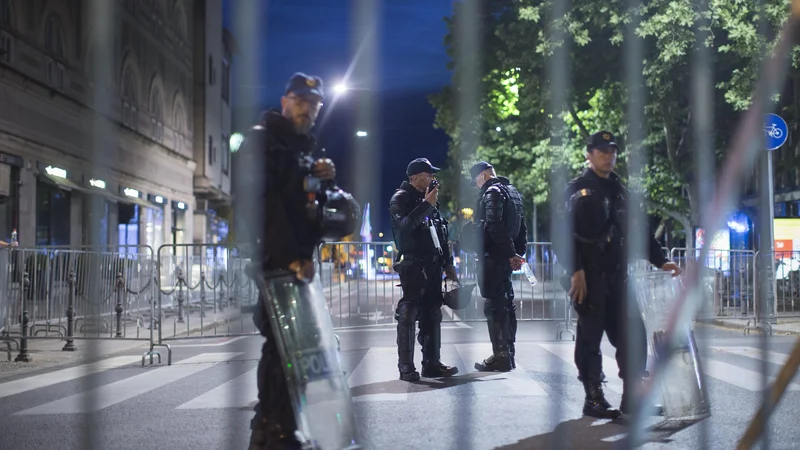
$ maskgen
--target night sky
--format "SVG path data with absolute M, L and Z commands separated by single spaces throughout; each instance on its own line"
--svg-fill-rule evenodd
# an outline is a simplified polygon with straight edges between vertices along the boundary
M 405 178 L 405 168 L 409 161 L 417 157 L 427 157 L 436 165 L 443 168 L 447 151 L 447 137 L 442 131 L 433 129 L 435 111 L 426 98 L 449 83 L 452 75 L 447 69 L 448 58 L 442 41 L 447 31 L 443 18 L 452 14 L 453 0 L 385 0 L 381 2 L 375 96 L 379 114 L 381 162 L 378 175 L 379 203 L 371 206 L 373 239 L 378 240 L 378 232 L 385 232 L 384 240 L 391 238 L 388 216 L 388 201 L 394 190 Z M 225 25 L 240 43 L 246 39 L 258 39 L 262 46 L 258 62 L 234 58 L 233 68 L 235 81 L 237 67 L 247 64 L 257 64 L 260 73 L 257 85 L 232 87 L 235 93 L 233 99 L 235 132 L 251 125 L 257 117 L 249 117 L 242 110 L 251 101 L 258 110 L 279 106 L 286 82 L 293 73 L 299 71 L 320 76 L 328 89 L 325 96 L 333 96 L 332 88 L 347 72 L 352 60 L 351 41 L 353 30 L 352 8 L 355 2 L 344 0 L 269 0 L 260 14 L 262 26 L 256 36 L 245 36 L 234 27 L 232 5 L 252 0 L 225 0 Z M 331 103 L 327 98 L 314 132 L 322 146 L 337 165 L 339 184 L 346 190 L 351 189 L 353 159 L 350 153 L 351 139 L 357 128 L 353 121 L 354 100 L 349 92 L 330 110 Z

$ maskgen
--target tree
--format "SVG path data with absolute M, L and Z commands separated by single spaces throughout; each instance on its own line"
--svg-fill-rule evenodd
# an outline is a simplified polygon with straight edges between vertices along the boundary
M 561 165 L 574 172 L 582 168 L 584 143 L 589 132 L 607 128 L 615 133 L 625 149 L 640 146 L 646 150 L 647 163 L 640 179 L 633 184 L 643 189 L 654 211 L 666 218 L 685 218 L 684 223 L 699 224 L 699 207 L 694 152 L 697 141 L 693 135 L 692 64 L 701 44 L 708 49 L 714 82 L 714 137 L 715 159 L 720 160 L 742 112 L 749 107 L 758 68 L 777 30 L 789 17 L 789 0 L 765 0 L 768 36 L 759 35 L 758 13 L 752 2 L 741 0 L 709 0 L 702 9 L 690 0 L 654 0 L 630 10 L 624 0 L 574 1 L 564 17 L 552 17 L 553 1 L 531 0 L 486 0 L 479 24 L 484 50 L 479 54 L 458 52 L 454 26 L 463 10 L 458 9 L 448 21 L 449 33 L 445 40 L 454 70 L 454 83 L 430 100 L 437 110 L 435 126 L 444 129 L 451 138 L 449 177 L 454 177 L 464 159 L 488 158 L 519 187 L 523 194 L 541 204 L 548 200 L 550 171 Z M 630 94 L 624 80 L 626 24 L 639 20 L 634 37 L 642 42 L 644 57 L 642 73 L 645 92 L 643 142 L 630 142 L 625 108 Z M 569 50 L 571 88 L 566 105 L 550 112 L 549 74 L 547 70 L 554 52 L 565 44 Z M 479 134 L 478 146 L 464 150 L 458 98 L 473 90 L 481 92 L 479 112 L 468 120 Z M 549 120 L 554 117 L 562 118 L 569 134 L 562 148 L 552 146 Z M 462 79 L 470 64 L 476 64 L 481 75 L 479 86 L 464 86 Z M 793 88 L 789 97 L 781 102 L 783 113 L 794 124 L 797 116 Z M 548 27 L 562 27 L 566 40 L 555 42 Z M 792 55 L 792 76 L 797 80 L 798 49 Z M 452 201 L 452 192 L 442 194 Z

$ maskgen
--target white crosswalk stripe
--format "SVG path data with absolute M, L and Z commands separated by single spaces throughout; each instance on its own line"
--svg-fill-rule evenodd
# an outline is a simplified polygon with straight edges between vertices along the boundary
M 18 415 L 81 413 L 98 411 L 131 398 L 141 395 L 209 368 L 215 363 L 232 359 L 242 353 L 205 353 L 179 362 L 170 366 L 162 367 L 136 375 L 132 377 L 96 388 L 90 391 L 78 394 L 19 412 Z
M 126 365 L 131 364 L 141 359 L 139 356 L 119 356 L 87 364 L 51 372 L 0 384 L 0 398 L 11 396 L 25 392 L 50 386 L 69 381 Z
M 221 408 L 240 408 L 249 406 L 257 400 L 258 393 L 257 386 L 257 368 L 255 368 L 179 406 L 177 409 L 198 409 Z
M 11 381 L 0 383 L 0 398 L 11 398 L 15 405 L 1 413 L 23 416 L 84 413 L 99 411 L 138 397 L 174 383 L 186 387 L 189 377 L 203 373 L 203 380 L 221 380 L 185 389 L 184 398 L 168 407 L 182 411 L 251 407 L 257 400 L 256 370 L 255 361 L 250 360 L 233 376 L 227 374 L 225 364 L 243 353 L 213 352 L 175 361 L 172 366 L 139 368 L 134 364 L 140 356 L 122 356 Z M 577 370 L 574 364 L 574 342 L 545 342 L 535 343 L 517 342 L 517 369 L 507 373 L 481 373 L 474 369 L 475 362 L 481 361 L 491 354 L 491 344 L 485 343 L 446 344 L 441 349 L 442 362 L 460 368 L 455 381 L 433 380 L 424 379 L 422 383 L 408 383 L 398 380 L 396 347 L 377 347 L 366 350 L 356 358 L 343 358 L 351 367 L 344 367 L 354 402 L 412 402 L 429 395 L 448 396 L 467 396 L 485 399 L 561 397 L 563 387 L 548 385 L 549 374 L 565 374 L 572 384 Z M 760 361 L 763 355 L 758 348 L 742 346 L 713 346 L 703 359 L 703 366 L 709 385 L 722 382 L 729 389 L 759 392 L 762 388 L 762 375 L 755 368 L 753 361 Z M 603 366 L 607 379 L 607 392 L 621 394 L 622 386 L 612 347 L 603 343 Z M 127 366 L 111 378 L 92 378 L 96 384 L 89 390 L 52 389 L 58 385 L 81 382 L 84 377 Z M 788 359 L 788 354 L 772 351 L 764 356 L 774 370 Z M 42 396 L 33 396 L 35 404 L 24 404 L 25 397 L 16 394 L 42 390 Z M 792 391 L 800 391 L 800 384 L 794 382 L 788 387 Z M 54 398 L 56 392 L 66 393 L 63 398 Z M 149 403 L 160 397 L 148 397 Z M 415 354 L 419 368 L 419 352 Z M 555 357 L 548 361 L 548 354 Z

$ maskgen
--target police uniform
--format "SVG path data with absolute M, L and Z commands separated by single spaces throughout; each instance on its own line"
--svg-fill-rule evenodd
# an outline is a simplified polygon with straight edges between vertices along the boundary
M 307 213 L 307 195 L 303 184 L 313 160 L 311 156 L 317 143 L 311 134 L 297 133 L 291 120 L 283 116 L 279 110 L 269 110 L 262 115 L 261 123 L 249 130 L 240 150 L 234 154 L 233 164 L 237 175 L 233 178 L 234 188 L 235 222 L 238 242 L 250 244 L 250 255 L 256 267 L 265 270 L 288 270 L 290 264 L 299 260 L 311 260 L 323 234 L 319 224 L 310 219 Z M 251 449 L 299 449 L 300 445 L 293 435 L 297 427 L 280 356 L 269 321 L 264 312 L 263 296 L 259 296 L 253 319 L 257 328 L 266 339 L 262 351 L 257 370 L 258 402 L 254 408 L 255 416 L 251 422 Z M 323 98 L 322 80 L 298 72 L 288 82 L 285 93 L 300 96 L 315 95 Z
M 482 371 L 509 371 L 515 367 L 515 350 L 514 346 L 517 324 L 515 310 L 513 285 L 511 281 L 512 269 L 508 260 L 517 255 L 524 256 L 527 245 L 527 228 L 524 222 L 523 201 L 521 195 L 506 177 L 496 177 L 486 180 L 480 189 L 478 202 L 475 209 L 474 222 L 475 231 L 466 232 L 478 233 L 481 237 L 473 236 L 474 245 L 479 245 L 482 241 L 482 248 L 475 248 L 479 262 L 478 281 L 481 294 L 484 299 L 484 311 L 493 351 L 493 355 L 481 362 L 474 364 L 476 369 Z M 481 172 L 494 167 L 487 162 L 481 161 L 473 166 L 470 171 L 473 186 L 477 177 Z
M 397 325 L 398 365 L 401 381 L 417 381 L 421 378 L 414 365 L 415 323 L 419 320 L 419 342 L 422 348 L 422 377 L 434 377 L 452 376 L 458 372 L 457 368 L 444 365 L 440 361 L 442 308 L 443 304 L 442 283 L 443 267 L 452 270 L 453 259 L 448 242 L 447 221 L 442 218 L 438 210 L 438 204 L 434 206 L 425 201 L 425 195 L 405 180 L 390 199 L 389 208 L 393 237 L 398 253 L 394 268 L 399 274 L 403 295 L 399 301 L 395 313 Z M 414 159 L 408 166 L 406 173 L 409 177 L 422 173 L 435 173 L 440 170 L 424 158 Z M 440 246 L 439 250 L 435 245 L 431 231 L 432 226 L 435 230 Z
M 572 265 L 562 283 L 569 290 L 571 275 L 580 270 L 584 271 L 586 283 L 586 295 L 582 303 L 572 302 L 578 316 L 575 350 L 575 362 L 586 391 L 586 397 L 583 414 L 595 417 L 612 418 L 619 416 L 620 411 L 614 410 L 605 399 L 601 385 L 604 379 L 600 346 L 604 331 L 615 348 L 619 375 L 625 383 L 621 410 L 626 413 L 627 398 L 635 384 L 645 376 L 647 349 L 646 335 L 641 314 L 628 315 L 627 274 L 628 267 L 626 241 L 628 191 L 614 172 L 604 179 L 589 167 L 578 177 L 570 181 L 564 195 L 563 214 L 574 224 Z M 591 135 L 586 151 L 618 152 L 613 134 L 605 130 Z M 649 262 L 661 268 L 667 261 L 661 251 L 660 245 L 651 232 L 647 246 Z M 636 341 L 638 350 L 637 354 L 628 354 L 626 343 L 630 338 Z M 632 372 L 628 371 L 628 359 L 632 359 Z

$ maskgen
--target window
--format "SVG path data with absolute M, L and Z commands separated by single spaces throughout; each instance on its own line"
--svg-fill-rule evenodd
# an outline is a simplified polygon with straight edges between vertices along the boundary
M 180 103 L 176 103 L 174 110 L 174 115 L 173 122 L 175 129 L 175 147 L 178 152 L 182 151 L 185 144 L 184 141 L 185 137 L 184 136 L 185 129 L 184 122 L 184 115 L 185 115 L 183 107 Z
M 7 32 L 1 30 L 0 35 L 0 62 L 10 64 L 12 55 L 14 38 Z
M 222 87 L 221 85 L 222 92 L 222 97 L 226 103 L 230 103 L 230 65 L 226 59 L 222 59 Z
M 8 0 L 0 0 L 0 24 L 9 26 L 11 25 L 10 20 L 11 20 L 10 1 Z
M 208 142 L 208 161 L 209 165 L 213 165 L 215 158 L 213 142 L 213 137 L 209 135 Z
M 151 102 L 150 106 L 151 116 L 151 138 L 158 142 L 163 142 L 163 103 L 159 88 L 153 88 L 153 92 L 151 96 Z
M 60 59 L 64 59 L 65 52 L 64 35 L 60 20 L 55 15 L 51 15 L 46 22 L 45 35 L 45 47 L 52 55 Z
M 222 152 L 223 150 L 222 159 L 222 170 L 224 174 L 229 174 L 229 163 L 230 153 L 228 150 L 228 137 L 223 134 L 222 137 Z
M 50 86 L 60 90 L 63 90 L 65 86 L 66 72 L 65 66 L 61 63 L 53 59 L 48 57 L 46 65 L 46 76 L 47 82 Z
M 122 114 L 123 118 L 123 124 L 135 131 L 138 129 L 138 110 L 136 98 L 137 98 L 133 72 L 131 68 L 127 68 L 124 75 L 123 80 L 122 92 L 123 110 Z
M 213 56 L 209 54 L 208 63 L 208 75 L 209 85 L 214 85 L 216 77 L 215 78 L 215 73 L 213 60 Z

